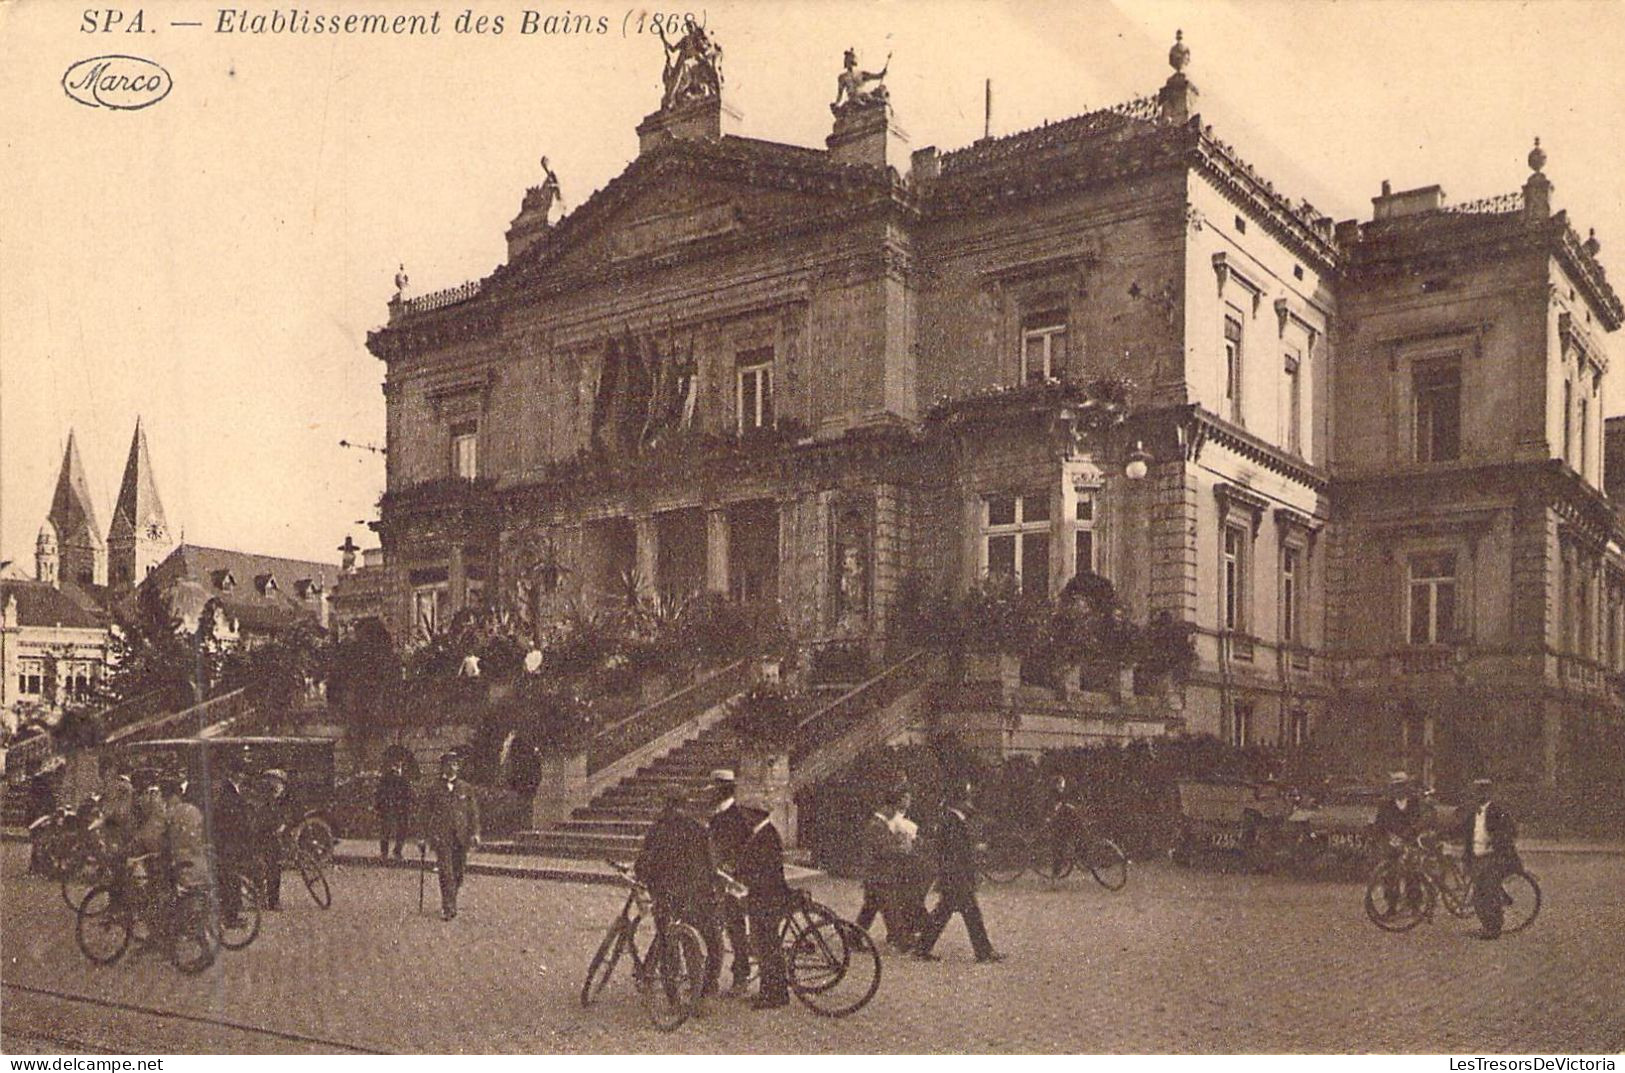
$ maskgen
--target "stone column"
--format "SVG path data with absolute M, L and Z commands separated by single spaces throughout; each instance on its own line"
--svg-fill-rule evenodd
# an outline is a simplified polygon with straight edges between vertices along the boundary
M 464 574 L 463 548 L 460 543 L 455 543 L 448 549 L 448 594 L 453 615 L 464 608 L 466 599 L 466 580 Z M 442 629 L 447 623 L 440 623 Z
M 659 534 L 655 515 L 644 515 L 635 519 L 636 557 L 635 566 L 641 594 L 652 594 L 658 590 L 658 562 Z
M 730 528 L 727 508 L 715 508 L 707 511 L 706 518 L 706 588 L 708 592 L 726 594 L 730 591 Z

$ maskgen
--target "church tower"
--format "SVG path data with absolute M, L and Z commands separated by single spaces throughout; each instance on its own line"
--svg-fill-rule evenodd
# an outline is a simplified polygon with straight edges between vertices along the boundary
M 59 550 L 53 524 L 48 519 L 41 527 L 36 543 L 35 576 L 37 580 L 53 586 L 58 586 Z
M 138 418 L 107 540 L 109 560 L 109 584 L 116 589 L 129 588 L 139 584 L 153 568 L 161 562 L 174 547 L 152 472 L 145 433 Z
M 106 581 L 106 549 L 95 514 L 74 434 L 70 432 L 47 523 L 55 538 L 56 580 L 83 585 L 104 585 Z

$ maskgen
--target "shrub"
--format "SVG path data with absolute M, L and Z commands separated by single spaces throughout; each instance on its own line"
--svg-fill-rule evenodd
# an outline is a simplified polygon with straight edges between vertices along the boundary
M 730 729 L 746 745 L 775 750 L 788 749 L 793 743 L 800 715 L 790 696 L 779 686 L 759 681 L 747 691 L 730 702 Z

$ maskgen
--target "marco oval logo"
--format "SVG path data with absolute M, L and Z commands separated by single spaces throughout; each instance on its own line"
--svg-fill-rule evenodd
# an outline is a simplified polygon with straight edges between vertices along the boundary
M 70 98 L 89 107 L 119 110 L 135 110 L 151 106 L 166 97 L 172 88 L 172 78 L 166 70 L 155 62 L 138 57 L 125 55 L 109 55 L 85 59 L 69 67 L 62 79 L 63 89 Z

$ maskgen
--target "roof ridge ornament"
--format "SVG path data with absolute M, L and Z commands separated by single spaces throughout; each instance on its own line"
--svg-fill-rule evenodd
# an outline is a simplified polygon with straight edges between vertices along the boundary
M 1527 162 L 1532 172 L 1537 173 L 1541 172 L 1548 158 L 1540 143 L 1540 139 L 1537 135 L 1534 139 L 1534 145 L 1527 157 Z
M 1183 42 L 1183 34 L 1182 29 L 1176 29 L 1176 39 L 1168 54 L 1168 62 L 1176 73 L 1183 73 L 1184 68 L 1188 65 L 1191 57 L 1191 50 Z

